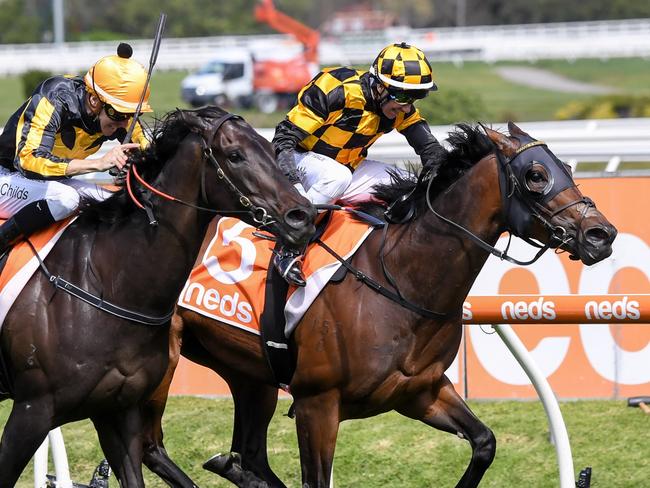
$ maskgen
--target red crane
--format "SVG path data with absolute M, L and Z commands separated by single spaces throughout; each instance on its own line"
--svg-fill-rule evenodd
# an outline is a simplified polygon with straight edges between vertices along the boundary
M 320 39 L 320 33 L 276 9 L 272 0 L 261 0 L 256 6 L 254 12 L 256 20 L 267 24 L 279 32 L 292 35 L 304 48 L 301 55 L 293 59 L 279 61 L 271 60 L 259 61 L 255 63 L 254 87 L 257 92 L 270 92 L 278 94 L 296 94 L 304 85 L 308 83 L 318 70 L 318 46 Z

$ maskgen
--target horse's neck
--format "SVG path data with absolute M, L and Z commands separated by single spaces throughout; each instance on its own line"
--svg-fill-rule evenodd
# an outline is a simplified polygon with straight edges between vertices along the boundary
M 116 227 L 107 238 L 97 242 L 94 251 L 96 263 L 111 250 L 116 250 L 120 254 L 119 269 L 103 269 L 106 274 L 112 274 L 113 289 L 126 288 L 131 295 L 155 308 L 174 301 L 188 276 L 211 218 L 211 214 L 158 197 L 152 197 L 153 211 L 158 224 L 154 227 L 149 225 L 144 211 L 137 211 L 130 220 Z M 183 144 L 172 160 L 168 162 L 152 186 L 188 203 L 197 205 L 200 185 L 200 164 L 190 163 L 200 157 L 193 144 Z
M 407 296 L 412 296 L 417 303 L 427 304 L 429 308 L 442 312 L 458 311 L 470 288 L 489 255 L 459 230 L 450 227 L 427 209 L 423 215 L 411 224 L 399 241 L 408 242 L 402 253 L 400 275 L 409 276 Z M 479 162 L 448 190 L 433 202 L 434 209 L 441 215 L 462 226 L 486 242 L 494 245 L 502 229 L 501 201 L 496 160 L 492 157 L 487 157 Z

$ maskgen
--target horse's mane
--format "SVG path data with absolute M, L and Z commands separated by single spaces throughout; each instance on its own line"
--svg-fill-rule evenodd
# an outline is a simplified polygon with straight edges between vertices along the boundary
M 461 123 L 456 125 L 453 131 L 449 133 L 448 142 L 451 147 L 448 151 L 440 152 L 439 166 L 438 173 L 430 184 L 431 198 L 433 199 L 448 188 L 480 160 L 494 150 L 494 145 L 478 125 Z M 413 192 L 410 199 L 415 205 L 415 215 L 419 214 L 425 205 L 425 194 L 429 185 L 429 179 L 427 174 L 423 173 L 418 176 L 411 172 L 405 175 L 396 171 L 391 171 L 391 183 L 376 185 L 373 189 L 374 201 L 360 203 L 357 208 L 362 211 L 381 218 L 388 205 Z
M 161 171 L 167 161 L 175 154 L 184 138 L 192 131 L 200 131 L 201 127 L 191 123 L 191 119 L 217 119 L 227 112 L 215 106 L 209 106 L 193 110 L 184 110 L 178 109 L 168 113 L 161 118 L 154 119 L 153 126 L 149 128 L 151 135 L 151 143 L 147 148 L 133 151 L 129 157 L 129 163 L 137 165 L 138 172 L 147 181 L 153 181 Z M 114 222 L 127 216 L 137 209 L 124 187 L 104 202 L 86 200 L 80 205 L 81 213 L 80 218 L 110 222 Z M 146 191 L 139 185 L 133 185 L 133 191 L 139 200 L 147 200 L 149 196 Z M 194 117 L 186 117 L 190 114 Z

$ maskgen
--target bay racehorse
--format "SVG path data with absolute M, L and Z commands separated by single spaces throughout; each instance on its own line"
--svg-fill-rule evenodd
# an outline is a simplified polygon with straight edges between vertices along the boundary
M 140 403 L 147 399 L 160 382 L 167 367 L 170 314 L 195 259 L 215 210 L 225 214 L 235 212 L 254 225 L 263 226 L 292 243 L 304 243 L 314 230 L 315 209 L 295 191 L 277 167 L 270 144 L 241 119 L 213 106 L 197 110 L 172 112 L 156 125 L 151 147 L 131 157 L 131 169 L 127 181 L 128 192 L 122 191 L 103 203 L 88 206 L 68 228 L 43 263 L 48 271 L 36 271 L 8 312 L 0 334 L 5 396 L 13 398 L 13 406 L 0 443 L 0 488 L 11 488 L 50 429 L 75 420 L 90 418 L 96 428 L 102 448 L 122 487 L 143 487 Z M 47 276 L 62 278 L 90 294 L 84 300 L 101 302 L 101 310 L 66 292 L 71 286 L 56 287 Z M 145 189 L 138 181 L 137 175 L 154 189 Z
M 366 203 L 359 208 L 380 217 L 390 204 L 393 223 L 369 235 L 353 258 L 351 265 L 393 293 L 390 300 L 350 273 L 340 282 L 328 284 L 303 317 L 291 339 L 297 367 L 289 388 L 293 396 L 304 488 L 329 487 L 339 422 L 347 419 L 364 418 L 392 410 L 470 441 L 472 458 L 457 487 L 476 487 L 495 456 L 496 442 L 493 432 L 472 413 L 444 373 L 458 352 L 462 333 L 461 316 L 462 304 L 490 252 L 511 260 L 491 247 L 505 230 L 541 247 L 539 254 L 550 247 L 567 252 L 589 266 L 610 256 L 617 231 L 575 185 L 570 170 L 543 144 L 509 123 L 509 137 L 491 129 L 460 125 L 449 139 L 452 148 L 435 179 L 422 175 L 417 180 L 396 176 L 393 184 L 377 188 L 374 197 L 383 203 Z M 231 454 L 215 456 L 203 466 L 240 486 L 277 487 L 285 486 L 270 469 L 266 454 L 267 428 L 277 403 L 277 392 L 258 336 L 179 307 L 173 325 L 170 367 L 176 364 L 181 343 L 184 356 L 217 372 L 230 385 L 235 405 L 235 421 Z M 165 457 L 160 421 L 172 369 L 148 406 L 159 418 L 151 418 L 147 434 L 146 464 L 174 486 L 192 486 L 188 478 Z

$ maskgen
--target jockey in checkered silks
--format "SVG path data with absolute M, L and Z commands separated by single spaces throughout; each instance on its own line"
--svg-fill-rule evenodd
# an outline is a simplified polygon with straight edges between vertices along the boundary
M 300 91 L 297 103 L 277 127 L 273 141 L 278 163 L 299 191 L 314 204 L 331 203 L 340 199 L 350 202 L 366 199 L 373 185 L 390 182 L 390 171 L 399 171 L 392 164 L 366 159 L 368 149 L 381 135 L 396 129 L 403 134 L 422 161 L 423 170 L 435 175 L 440 157 L 445 150 L 431 133 L 428 124 L 422 117 L 414 104 L 436 89 L 430 64 L 421 50 L 405 43 L 389 45 L 381 51 L 367 72 L 345 67 L 323 70 Z M 288 282 L 297 286 L 305 286 L 301 265 L 303 250 L 291 249 L 285 246 L 277 252 L 274 263 L 279 272 Z

